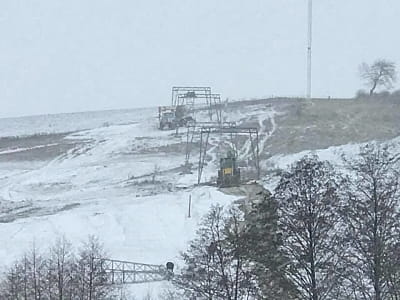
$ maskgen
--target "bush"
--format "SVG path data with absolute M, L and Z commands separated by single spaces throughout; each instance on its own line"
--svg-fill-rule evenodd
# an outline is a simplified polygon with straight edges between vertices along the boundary
M 369 98 L 369 94 L 364 90 L 360 89 L 362 90 L 358 90 L 356 93 L 355 98 L 358 99 L 362 99 Z

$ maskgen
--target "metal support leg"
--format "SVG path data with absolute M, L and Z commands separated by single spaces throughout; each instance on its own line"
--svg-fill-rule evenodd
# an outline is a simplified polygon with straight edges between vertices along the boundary
M 198 184 L 200 184 L 201 179 L 201 175 L 202 169 L 201 171 L 202 165 L 201 167 L 202 158 L 202 154 L 203 138 L 203 131 L 201 131 L 200 136 L 200 149 L 199 156 L 198 173 Z
M 198 184 L 200 184 L 201 180 L 202 173 L 204 166 L 206 155 L 208 143 L 209 135 L 210 135 L 210 131 L 208 129 L 205 141 L 205 143 L 204 147 L 200 147 L 200 151 L 204 152 L 203 153 L 200 153 L 199 172 L 198 179 Z
M 258 129 L 256 132 L 256 153 L 257 169 L 257 178 L 259 181 L 260 177 L 260 167 L 259 150 L 259 138 Z

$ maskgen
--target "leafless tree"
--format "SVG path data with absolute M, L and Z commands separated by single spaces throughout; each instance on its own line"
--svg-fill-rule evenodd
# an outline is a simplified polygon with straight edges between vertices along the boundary
M 64 238 L 60 238 L 48 252 L 42 254 L 34 247 L 19 260 L 13 264 L 0 281 L 0 299 L 11 300 L 39 300 L 43 299 L 56 300 L 70 299 L 89 300 L 111 299 L 114 294 L 114 287 L 104 284 L 104 274 L 101 267 L 99 258 L 104 258 L 104 251 L 101 244 L 96 238 L 90 237 L 88 241 L 82 247 L 76 256 L 72 250 L 71 244 Z
M 184 296 L 190 299 L 224 299 L 229 300 L 250 299 L 254 289 L 252 276 L 246 269 L 244 262 L 242 240 L 240 236 L 242 233 L 241 218 L 238 210 L 232 209 L 227 218 L 224 217 L 222 207 L 216 205 L 205 218 L 197 234 L 196 239 L 192 241 L 187 252 L 183 253 L 183 259 L 185 263 L 185 267 L 182 271 L 174 280 L 174 284 L 180 289 L 184 291 Z
M 5 275 L 3 279 L 0 284 L 0 298 L 5 300 L 22 299 L 27 299 L 27 293 L 26 295 L 27 288 L 26 284 L 27 282 L 25 277 L 26 273 L 24 271 L 21 267 L 22 265 L 17 261 L 8 271 Z
M 283 247 L 285 255 L 291 260 L 287 269 L 288 277 L 298 289 L 297 299 L 311 300 L 334 299 L 340 299 L 340 293 L 339 289 L 342 272 L 341 258 L 343 251 L 339 229 L 341 225 L 339 213 L 340 198 L 338 193 L 340 182 L 331 165 L 327 162 L 320 161 L 317 156 L 306 156 L 293 165 L 291 169 L 283 174 L 274 194 L 280 205 L 279 209 L 283 238 Z
M 42 299 L 42 295 L 44 291 L 45 285 L 45 273 L 46 264 L 45 260 L 36 247 L 37 246 L 33 246 L 31 251 L 27 257 L 27 262 L 25 262 L 25 266 L 29 267 L 24 271 L 27 272 L 28 283 L 31 282 L 31 295 L 27 299 L 33 299 L 37 300 Z
M 102 271 L 101 258 L 107 257 L 103 247 L 98 238 L 94 236 L 90 236 L 87 242 L 86 241 L 78 252 L 77 265 L 77 274 L 75 277 L 76 281 L 75 282 L 78 289 L 78 294 L 80 295 L 80 299 L 86 299 L 90 300 L 99 299 L 104 299 L 110 292 L 110 287 L 105 285 L 106 278 Z
M 36 300 L 43 299 L 46 292 L 46 262 L 43 256 L 38 251 L 34 245 L 31 250 L 26 254 L 20 260 L 16 261 L 8 271 L 3 279 L 0 283 L 0 299 L 32 299 Z
M 366 63 L 362 63 L 359 68 L 361 78 L 365 81 L 365 83 L 369 88 L 370 95 L 374 95 L 373 94 L 377 87 L 383 86 L 389 89 L 393 87 L 393 84 L 396 80 L 396 68 L 395 63 L 384 59 L 380 59 L 375 61 L 371 66 Z
M 48 260 L 48 284 L 49 282 L 48 291 L 51 299 L 70 299 L 73 293 L 72 280 L 74 276 L 73 272 L 75 262 L 75 258 L 72 249 L 72 245 L 63 237 L 57 240 L 55 244 L 50 250 L 50 254 Z
M 346 190 L 348 201 L 342 214 L 345 219 L 346 226 L 345 230 L 350 252 L 347 260 L 351 271 L 348 278 L 349 284 L 354 290 L 354 299 L 382 300 L 387 299 L 399 299 L 400 291 L 400 209 L 399 187 L 400 181 L 399 166 L 400 154 L 391 154 L 387 147 L 378 146 L 371 144 L 361 148 L 359 158 L 355 160 L 346 160 L 350 173 Z

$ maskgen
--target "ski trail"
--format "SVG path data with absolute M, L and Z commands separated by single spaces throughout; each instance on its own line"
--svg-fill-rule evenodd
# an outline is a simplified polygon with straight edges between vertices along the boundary
M 270 139 L 276 130 L 277 126 L 276 124 L 275 117 L 278 113 L 273 109 L 271 109 L 268 113 L 268 118 L 271 123 L 272 127 L 270 131 L 267 131 L 267 126 L 263 126 L 263 121 L 267 120 L 262 118 L 263 115 L 258 115 L 258 119 L 260 126 L 260 138 L 263 134 L 264 137 L 259 141 L 259 153 L 263 153 L 267 140 Z
M 271 136 L 273 135 L 276 130 L 277 126 L 276 124 L 275 117 L 278 113 L 273 109 L 270 110 L 257 115 L 257 119 L 259 127 L 259 153 L 262 153 L 264 151 L 266 143 Z M 251 154 L 251 142 L 248 138 L 243 146 L 239 151 L 238 156 L 240 159 L 244 159 Z M 269 131 L 267 128 L 268 125 L 264 125 L 264 121 L 269 120 L 271 123 L 272 128 Z M 252 116 L 249 116 L 245 121 L 250 121 Z

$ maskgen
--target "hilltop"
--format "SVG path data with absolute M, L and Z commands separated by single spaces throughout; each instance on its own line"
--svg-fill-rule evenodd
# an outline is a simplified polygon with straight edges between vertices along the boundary
M 34 117 L 0 120 L 6 130 L 0 139 L 0 241 L 2 245 L 0 256 L 4 264 L 8 264 L 26 250 L 34 242 L 41 247 L 47 247 L 58 235 L 64 235 L 73 242 L 84 240 L 90 233 L 100 237 L 113 258 L 147 263 L 164 264 L 167 260 L 179 261 L 179 252 L 185 249 L 187 243 L 194 235 L 198 222 L 212 204 L 218 203 L 226 205 L 242 198 L 244 192 L 233 192 L 225 193 L 214 186 L 197 186 L 198 136 L 194 137 L 190 159 L 192 173 L 184 173 L 182 167 L 185 161 L 187 131 L 160 131 L 157 127 L 156 108 Z M 357 151 L 359 144 L 370 141 L 391 142 L 398 146 L 400 133 L 400 101 L 337 99 L 315 99 L 310 102 L 296 99 L 277 98 L 224 103 L 223 121 L 235 122 L 240 126 L 253 126 L 259 129 L 262 184 L 271 188 L 276 180 L 271 170 L 277 168 L 283 168 L 310 150 L 316 152 L 323 158 L 338 163 L 341 151 L 353 156 Z M 226 155 L 221 144 L 226 143 L 227 137 L 215 135 L 210 138 L 207 158 L 203 173 L 204 182 L 215 180 L 219 158 Z M 243 138 L 237 140 L 239 158 L 242 162 L 251 161 L 251 151 L 247 140 Z M 189 195 L 193 201 L 193 215 L 189 219 L 187 213 Z M 207 112 L 199 111 L 197 115 L 198 120 L 207 121 Z

